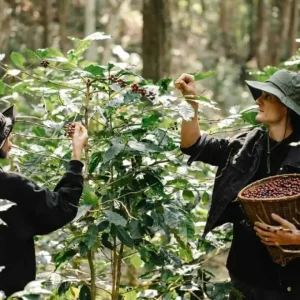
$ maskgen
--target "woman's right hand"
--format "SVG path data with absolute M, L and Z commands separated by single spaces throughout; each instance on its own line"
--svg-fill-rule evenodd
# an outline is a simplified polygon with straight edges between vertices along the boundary
M 88 137 L 87 129 L 82 125 L 79 123 L 75 123 L 74 133 L 72 137 L 73 152 L 72 159 L 79 160 L 81 159 L 81 155 L 84 148 L 87 145 Z
M 196 95 L 195 81 L 194 76 L 189 74 L 183 73 L 175 82 L 175 87 L 181 91 L 183 95 Z

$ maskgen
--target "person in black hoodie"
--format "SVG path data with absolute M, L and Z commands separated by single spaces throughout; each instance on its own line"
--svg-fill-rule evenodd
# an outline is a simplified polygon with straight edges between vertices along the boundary
M 87 142 L 88 136 L 85 127 L 76 122 L 74 132 L 72 139 L 73 150 L 72 158 L 66 167 L 66 172 L 58 183 L 53 191 L 40 187 L 35 183 L 29 179 L 17 173 L 7 172 L 0 170 L 0 205 L 9 201 L 13 204 L 9 209 L 0 212 L 0 266 L 4 267 L 0 273 L 0 291 L 2 291 L 8 296 L 17 291 L 23 290 L 26 284 L 35 279 L 36 271 L 34 240 L 34 235 L 44 235 L 52 232 L 64 226 L 73 220 L 77 213 L 77 207 L 82 193 L 84 180 L 82 173 L 83 163 L 80 161 L 83 149 Z M 12 146 L 10 140 L 10 136 L 15 120 L 15 107 L 12 106 L 0 114 L 0 157 L 5 159 Z

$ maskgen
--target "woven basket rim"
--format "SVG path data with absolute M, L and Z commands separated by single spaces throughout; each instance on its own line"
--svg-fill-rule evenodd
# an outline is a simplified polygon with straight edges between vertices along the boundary
M 245 190 L 246 190 L 256 185 L 259 185 L 263 183 L 272 179 L 278 178 L 293 177 L 299 177 L 300 179 L 300 174 L 296 173 L 291 173 L 287 174 L 283 174 L 271 176 L 253 182 L 245 187 L 239 192 L 237 197 L 240 201 L 247 202 L 261 201 L 274 202 L 289 201 L 293 201 L 299 198 L 300 194 L 300 193 L 296 195 L 277 198 L 272 197 L 268 198 L 250 198 L 242 196 Z

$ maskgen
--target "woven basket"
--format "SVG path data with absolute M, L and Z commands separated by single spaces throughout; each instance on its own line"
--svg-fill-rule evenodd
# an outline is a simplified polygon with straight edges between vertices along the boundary
M 245 213 L 253 224 L 257 221 L 264 222 L 267 224 L 278 226 L 278 223 L 272 219 L 271 214 L 274 213 L 294 224 L 298 228 L 300 217 L 300 194 L 296 195 L 279 198 L 246 198 L 241 195 L 249 189 L 266 183 L 277 178 L 300 177 L 300 174 L 284 174 L 282 175 L 272 176 L 252 183 L 240 191 L 238 195 L 239 200 Z M 292 260 L 300 256 L 300 246 L 294 245 L 282 246 L 284 247 L 274 246 L 266 246 L 274 262 L 283 266 Z

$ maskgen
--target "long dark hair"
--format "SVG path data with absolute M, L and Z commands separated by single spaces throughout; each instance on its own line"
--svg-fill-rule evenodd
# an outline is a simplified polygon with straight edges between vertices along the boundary
M 291 125 L 294 133 L 295 132 L 300 133 L 300 115 L 299 115 L 294 111 L 289 108 L 288 109 L 288 116 L 289 114 Z

